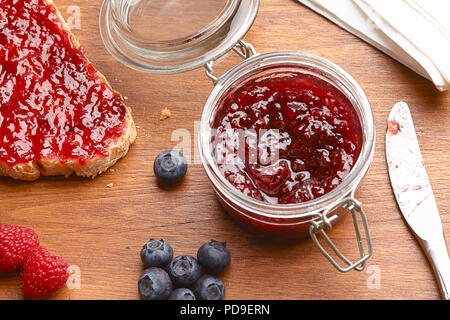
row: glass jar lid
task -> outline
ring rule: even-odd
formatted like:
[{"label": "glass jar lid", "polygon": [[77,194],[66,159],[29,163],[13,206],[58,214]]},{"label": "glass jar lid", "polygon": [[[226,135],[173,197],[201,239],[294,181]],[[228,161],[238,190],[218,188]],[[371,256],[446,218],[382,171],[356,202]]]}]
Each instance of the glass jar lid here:
[{"label": "glass jar lid", "polygon": [[107,49],[117,60],[134,69],[141,71],[155,73],[176,73],[195,69],[215,60],[229,51],[239,41],[244,37],[253,23],[259,7],[259,0],[108,0],[104,0],[102,6],[100,14],[100,31],[102,39]]}]

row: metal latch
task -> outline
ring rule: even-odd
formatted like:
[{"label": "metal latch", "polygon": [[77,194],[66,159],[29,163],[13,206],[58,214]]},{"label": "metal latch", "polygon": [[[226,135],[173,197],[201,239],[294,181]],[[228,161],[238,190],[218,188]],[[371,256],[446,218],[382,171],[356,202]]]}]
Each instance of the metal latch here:
[{"label": "metal latch", "polygon": [[[241,39],[232,49],[232,50],[245,60],[246,59],[252,56],[257,54],[256,51],[253,46],[249,43],[245,42]],[[208,77],[212,80],[214,84],[216,84],[219,78],[215,76],[213,71],[213,67],[214,61],[209,61],[209,62],[205,64],[205,72]]]},{"label": "metal latch", "polygon": [[[334,206],[326,210],[319,214],[319,219],[312,221],[309,230],[311,237],[315,244],[329,261],[341,272],[347,272],[353,269],[360,271],[364,270],[366,260],[371,257],[373,250],[366,216],[358,200],[355,199],[353,193],[351,196],[343,199]],[[338,218],[337,214],[329,217],[330,213],[340,207],[350,211],[352,215],[360,255],[360,259],[357,261],[352,263],[349,259],[345,257],[335,245],[324,230],[325,228],[329,230],[332,228],[332,222]],[[324,248],[320,243],[317,237],[317,233],[320,233],[334,252],[341,260],[347,264],[347,267],[340,266],[336,261]],[[357,217],[358,213],[360,215],[364,229],[368,252],[366,254],[361,235],[359,224]]]}]

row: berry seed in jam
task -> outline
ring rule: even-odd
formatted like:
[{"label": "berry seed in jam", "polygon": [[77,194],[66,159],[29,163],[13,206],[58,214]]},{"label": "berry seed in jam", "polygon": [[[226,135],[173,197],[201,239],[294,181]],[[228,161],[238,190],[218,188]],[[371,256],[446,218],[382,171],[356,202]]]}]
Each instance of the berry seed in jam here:
[{"label": "berry seed in jam", "polygon": [[298,72],[286,72],[267,75],[251,79],[226,93],[216,112],[212,127],[216,131],[212,141],[216,161],[220,170],[228,181],[238,190],[248,196],[265,202],[282,204],[306,202],[324,195],[337,187],[350,172],[359,156],[362,142],[361,126],[354,108],[348,98],[339,90],[324,80]]}]

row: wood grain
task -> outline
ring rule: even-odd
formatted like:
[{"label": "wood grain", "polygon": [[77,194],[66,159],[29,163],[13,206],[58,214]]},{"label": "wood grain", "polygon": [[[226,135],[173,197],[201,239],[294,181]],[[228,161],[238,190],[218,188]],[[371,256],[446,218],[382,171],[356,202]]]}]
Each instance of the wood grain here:
[{"label": "wood grain", "polygon": [[[332,60],[352,74],[366,92],[373,110],[378,135],[374,161],[358,192],[368,215],[375,253],[368,263],[369,271],[378,268],[381,272],[380,289],[369,289],[367,282],[371,274],[366,271],[342,274],[335,270],[310,241],[281,243],[245,232],[232,222],[217,201],[201,165],[192,164],[183,182],[171,191],[157,186],[152,167],[153,160],[160,151],[174,147],[178,142],[171,139],[174,129],[187,129],[194,145],[194,127],[212,87],[210,80],[199,70],[173,76],[150,75],[133,71],[115,61],[103,47],[98,30],[98,13],[102,2],[82,0],[55,0],[56,4],[67,19],[68,6],[76,5],[81,8],[81,29],[73,31],[86,48],[88,57],[109,80],[113,87],[127,97],[138,129],[138,138],[128,155],[110,171],[93,180],[74,178],[43,178],[31,183],[19,182],[6,178],[0,179],[0,222],[31,227],[37,231],[43,244],[54,254],[64,256],[70,263],[81,267],[81,290],[62,289],[51,298],[58,299],[138,299],[137,280],[142,268],[139,256],[140,247],[150,237],[163,238],[172,244],[176,254],[194,254],[201,244],[212,238],[227,242],[232,254],[232,265],[223,275],[228,299],[439,299],[439,293],[432,271],[423,253],[402,219],[390,186],[384,154],[384,130],[389,111],[397,101],[405,100],[411,108],[425,161],[449,242],[450,228],[450,202],[447,196],[450,192],[450,154],[447,150],[450,143],[450,93],[439,93],[432,84],[387,56],[294,1],[286,0],[263,1],[256,21],[246,38],[261,53],[284,50],[305,51]],[[0,274],[0,299],[21,299],[20,273]],[[353,248],[355,240],[351,237],[352,223],[348,216],[332,230],[331,235],[345,251]],[[239,58],[231,55],[216,67],[218,75],[239,62]],[[159,121],[159,113],[164,107],[172,110],[172,117],[165,121]]]}]

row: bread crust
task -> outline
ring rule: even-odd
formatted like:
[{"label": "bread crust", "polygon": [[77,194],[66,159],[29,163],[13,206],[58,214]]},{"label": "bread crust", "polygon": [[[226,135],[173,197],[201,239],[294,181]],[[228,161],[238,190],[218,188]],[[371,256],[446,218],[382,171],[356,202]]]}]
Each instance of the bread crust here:
[{"label": "bread crust", "polygon": [[[36,159],[28,162],[15,165],[11,167],[0,161],[0,176],[9,176],[13,179],[31,181],[38,179],[41,175],[46,176],[54,176],[61,175],[68,177],[73,174],[80,176],[93,178],[102,173],[115,164],[120,159],[126,155],[131,144],[135,141],[137,133],[135,125],[131,115],[131,110],[124,103],[123,97],[117,91],[113,90],[106,78],[97,69],[97,74],[101,80],[112,90],[120,96],[121,100],[125,107],[126,111],[124,119],[124,132],[116,141],[112,143],[108,149],[109,153],[108,157],[100,156],[95,156],[87,160],[82,165],[78,159],[69,159],[63,162],[58,159]],[[80,48],[80,44],[69,28],[61,14],[54,4],[52,0],[46,0],[47,3],[55,8],[58,18],[61,22],[64,30],[68,32],[72,42],[76,48]],[[87,58],[87,63],[91,63]]]}]

